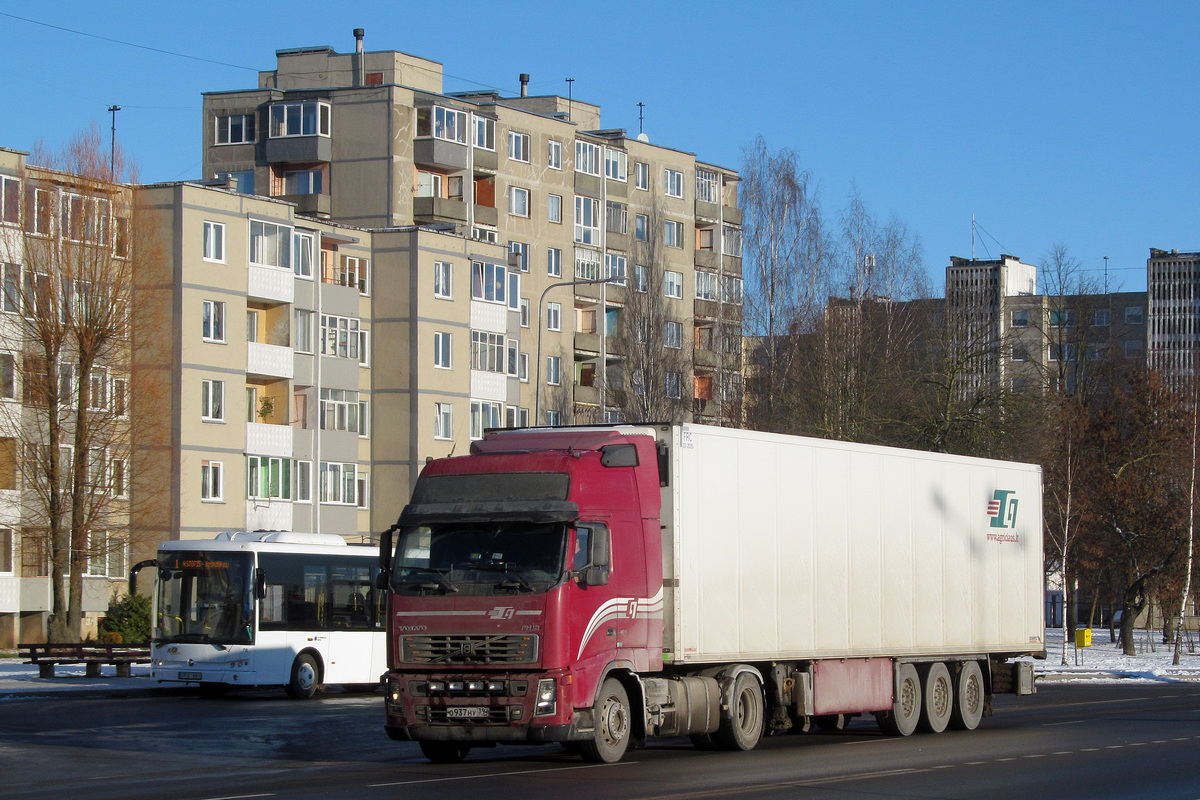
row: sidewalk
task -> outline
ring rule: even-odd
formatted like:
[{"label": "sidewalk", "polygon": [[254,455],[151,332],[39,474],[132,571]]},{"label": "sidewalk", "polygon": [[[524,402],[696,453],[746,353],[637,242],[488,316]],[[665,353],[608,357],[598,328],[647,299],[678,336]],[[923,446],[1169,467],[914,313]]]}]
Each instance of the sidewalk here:
[{"label": "sidewalk", "polygon": [[[1079,651],[1077,665],[1075,647],[1069,646],[1067,652],[1068,667],[1062,665],[1062,630],[1056,629],[1046,630],[1047,658],[1043,661],[1034,660],[1039,682],[1200,682],[1200,642],[1184,643],[1180,666],[1172,666],[1173,650],[1159,641],[1160,636],[1140,630],[1134,635],[1138,655],[1125,657],[1109,639],[1108,630],[1098,628],[1093,630],[1093,646]],[[132,678],[115,677],[115,667],[105,665],[99,678],[86,678],[84,665],[57,667],[55,679],[38,678],[38,668],[15,657],[0,657],[0,701],[32,697],[43,697],[69,692],[75,697],[112,697],[195,692],[195,685],[159,682],[151,679],[149,665],[132,665]]]}]

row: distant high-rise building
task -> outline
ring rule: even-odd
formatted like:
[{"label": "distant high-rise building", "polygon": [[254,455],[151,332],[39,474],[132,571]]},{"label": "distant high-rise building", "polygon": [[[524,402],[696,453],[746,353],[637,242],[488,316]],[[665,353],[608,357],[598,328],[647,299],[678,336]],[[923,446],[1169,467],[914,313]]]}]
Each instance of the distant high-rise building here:
[{"label": "distant high-rise building", "polygon": [[1169,251],[1151,248],[1147,264],[1148,310],[1148,339],[1147,358],[1149,367],[1161,374],[1172,388],[1178,391],[1189,391],[1196,374],[1197,349],[1200,345],[1200,252],[1181,252],[1175,248]]}]

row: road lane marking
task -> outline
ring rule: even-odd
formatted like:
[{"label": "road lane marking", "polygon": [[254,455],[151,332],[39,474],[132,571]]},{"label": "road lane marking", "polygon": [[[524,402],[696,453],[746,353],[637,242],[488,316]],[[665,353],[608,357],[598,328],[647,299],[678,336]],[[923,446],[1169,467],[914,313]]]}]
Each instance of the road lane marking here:
[{"label": "road lane marking", "polygon": [[1047,727],[1069,725],[1082,724],[1088,720],[1072,720],[1070,721],[1065,721],[1049,723],[1044,723],[1043,726]]},{"label": "road lane marking", "polygon": [[633,761],[610,764],[595,764],[502,772],[457,776],[373,784],[369,784],[367,788],[376,788],[469,780],[481,778],[491,778],[521,775],[548,773],[562,771],[601,768],[635,764],[639,762]]}]

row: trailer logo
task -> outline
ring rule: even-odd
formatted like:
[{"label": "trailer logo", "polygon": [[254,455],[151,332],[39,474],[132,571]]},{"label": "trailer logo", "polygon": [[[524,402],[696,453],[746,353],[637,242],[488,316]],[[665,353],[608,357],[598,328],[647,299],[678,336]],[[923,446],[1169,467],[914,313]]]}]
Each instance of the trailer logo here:
[{"label": "trailer logo", "polygon": [[[987,515],[992,518],[990,524],[991,528],[1014,530],[1016,526],[1016,518],[1018,506],[1018,501],[1013,490],[996,489],[994,493],[993,499],[989,501]],[[1018,534],[1003,534],[988,532],[988,540],[1019,542]]]}]

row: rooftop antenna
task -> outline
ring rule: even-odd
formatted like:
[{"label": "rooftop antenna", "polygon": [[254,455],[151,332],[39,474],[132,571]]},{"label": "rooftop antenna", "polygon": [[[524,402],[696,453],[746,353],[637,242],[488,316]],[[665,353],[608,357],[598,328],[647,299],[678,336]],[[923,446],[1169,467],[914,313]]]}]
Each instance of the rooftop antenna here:
[{"label": "rooftop antenna", "polygon": [[572,106],[573,84],[575,80],[573,77],[565,79],[568,84],[568,121],[572,121],[572,113],[573,109]]},{"label": "rooftop antenna", "polygon": [[972,214],[971,223],[971,261],[975,260],[976,223],[974,214]]},{"label": "rooftop antenna", "polygon": [[643,102],[638,102],[637,105],[639,109],[639,135],[643,134],[643,112],[645,105]]},{"label": "rooftop antenna", "polygon": [[1107,296],[1108,292],[1108,267],[1109,257],[1104,255],[1104,292]]},{"label": "rooftop antenna", "polygon": [[115,120],[116,112],[121,110],[121,105],[110,105],[107,110],[112,114],[111,135],[110,164],[110,181],[115,181]]}]

